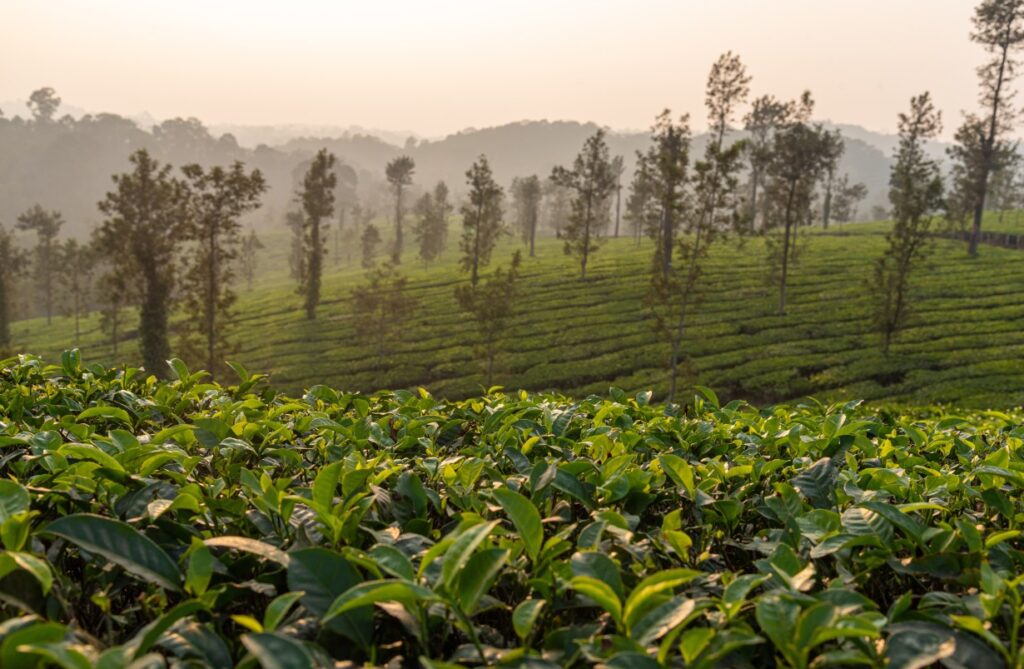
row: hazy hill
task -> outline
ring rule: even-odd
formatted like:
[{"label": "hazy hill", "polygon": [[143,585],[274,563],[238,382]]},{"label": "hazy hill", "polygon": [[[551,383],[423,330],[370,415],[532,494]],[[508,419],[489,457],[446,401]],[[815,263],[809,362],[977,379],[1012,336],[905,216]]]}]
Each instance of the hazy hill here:
[{"label": "hazy hill", "polygon": [[[262,210],[252,218],[257,225],[278,225],[290,203],[301,165],[318,149],[325,146],[359,173],[360,195],[380,212],[386,210],[383,171],[387,161],[406,152],[416,160],[416,186],[426,187],[445,179],[457,195],[461,192],[467,167],[481,154],[487,155],[499,181],[507,185],[515,176],[550,173],[552,166],[570,163],[586,138],[598,128],[595,124],[570,121],[523,121],[490,128],[465,130],[437,140],[409,140],[402,146],[373,135],[347,132],[341,136],[293,138],[275,147],[262,144],[252,149],[242,145],[233,134],[212,132],[196,119],[174,119],[144,128],[131,119],[112,114],[63,115],[60,121],[42,124],[8,116],[0,120],[0,223],[12,224],[17,215],[35,203],[64,212],[70,234],[85,236],[98,218],[96,203],[111,186],[110,176],[127,168],[130,152],[147,147],[159,159],[179,166],[191,161],[209,165],[241,160],[263,171],[270,185]],[[890,162],[881,149],[894,144],[894,138],[846,125],[846,152],[839,170],[868,185],[870,195],[860,211],[866,215],[874,203],[884,203]],[[648,145],[646,132],[611,132],[608,139],[612,153],[624,156],[629,180],[637,152]],[[695,137],[690,155],[697,158],[703,151],[703,136]]]}]

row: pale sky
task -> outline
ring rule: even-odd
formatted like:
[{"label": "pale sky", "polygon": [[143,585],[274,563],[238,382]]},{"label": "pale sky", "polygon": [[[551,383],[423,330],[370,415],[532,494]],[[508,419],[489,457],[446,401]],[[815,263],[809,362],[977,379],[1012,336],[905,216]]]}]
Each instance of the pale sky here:
[{"label": "pale sky", "polygon": [[147,111],[158,119],[194,115],[209,124],[324,124],[414,131],[427,137],[525,119],[593,121],[617,129],[643,129],[663,107],[694,115],[694,128],[704,127],[703,90],[710,63],[729,48],[740,54],[753,78],[752,92],[790,98],[809,87],[818,102],[816,117],[889,132],[912,95],[928,89],[944,113],[947,137],[959,122],[961,108],[974,108],[977,88],[974,70],[984,52],[968,40],[974,0],[335,0],[0,0],[0,100],[21,100],[39,86],[54,86],[67,105],[131,115]]}]

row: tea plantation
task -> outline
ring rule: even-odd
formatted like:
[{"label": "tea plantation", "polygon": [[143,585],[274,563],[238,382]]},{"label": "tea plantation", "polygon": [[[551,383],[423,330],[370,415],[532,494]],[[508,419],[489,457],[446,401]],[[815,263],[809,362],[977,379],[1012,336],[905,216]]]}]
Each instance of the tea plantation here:
[{"label": "tea plantation", "polygon": [[[871,324],[872,306],[866,281],[885,246],[885,224],[858,224],[824,234],[818,231],[807,234],[791,277],[788,314],[779,317],[775,289],[769,284],[763,239],[726,243],[715,250],[686,348],[691,355],[686,379],[714,388],[724,399],[741,398],[763,403],[794,400],[809,395],[835,400],[851,397],[905,404],[945,403],[982,408],[1024,404],[1024,292],[1024,252],[985,246],[979,259],[969,260],[961,243],[937,239],[931,259],[915,273],[911,323],[886,358]],[[315,322],[306,321],[286,268],[287,236],[265,237],[268,249],[260,259],[260,278],[251,292],[242,291],[232,338],[237,342],[236,361],[271,374],[276,387],[295,393],[318,383],[370,392],[383,388],[426,387],[437,396],[457,399],[484,393],[485,379],[472,353],[477,338],[472,325],[458,310],[452,290],[467,278],[458,272],[454,248],[429,268],[409,256],[402,269],[420,306],[383,370],[352,327],[351,289],[364,281],[355,257],[330,268],[324,282],[325,301]],[[494,383],[535,391],[555,390],[579,397],[615,386],[632,393],[651,388],[659,398],[666,387],[667,344],[657,338],[644,301],[652,246],[627,239],[603,240],[586,282],[555,239],[540,243],[537,258],[525,258],[519,312],[503,342]],[[71,318],[55,318],[52,327],[39,320],[14,323],[16,349],[55,358],[75,344]],[[128,337],[115,357],[96,314],[85,320],[79,346],[89,359],[113,364],[135,359],[136,316],[129,314],[124,329]],[[506,264],[517,243],[508,240],[495,252],[493,264]],[[993,229],[1018,229],[1009,214],[1002,224],[992,221]]]},{"label": "tea plantation", "polygon": [[28,356],[0,362],[0,665],[5,668],[298,667],[386,666],[647,667],[985,667],[1024,666],[1022,643],[1024,433],[1022,412],[879,412],[856,402],[756,408],[740,401],[723,405],[706,390],[683,413],[618,389],[576,400],[559,395],[497,394],[455,402],[438,400],[421,390],[359,395],[315,385],[301,396],[283,396],[240,366],[238,385],[219,387],[175,362],[176,380],[161,384],[134,369],[103,369],[67,352],[57,367]]}]

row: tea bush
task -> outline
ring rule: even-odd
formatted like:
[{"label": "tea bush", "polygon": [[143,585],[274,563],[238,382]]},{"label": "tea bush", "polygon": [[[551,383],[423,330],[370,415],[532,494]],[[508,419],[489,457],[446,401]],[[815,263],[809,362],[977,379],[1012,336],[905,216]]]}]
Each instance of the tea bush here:
[{"label": "tea bush", "polygon": [[498,392],[455,403],[404,390],[363,396],[316,385],[298,398],[281,394],[237,364],[238,384],[219,387],[175,361],[176,380],[162,384],[133,368],[109,369],[84,363],[71,351],[55,367],[29,356],[0,362],[0,667],[334,667],[339,661],[381,666],[634,667],[776,666],[971,667],[1022,666],[1024,474],[1024,413],[981,411],[954,416],[941,410],[876,410],[854,402],[757,408],[738,401],[723,405],[705,389],[684,411],[651,404],[649,393],[570,397]]}]

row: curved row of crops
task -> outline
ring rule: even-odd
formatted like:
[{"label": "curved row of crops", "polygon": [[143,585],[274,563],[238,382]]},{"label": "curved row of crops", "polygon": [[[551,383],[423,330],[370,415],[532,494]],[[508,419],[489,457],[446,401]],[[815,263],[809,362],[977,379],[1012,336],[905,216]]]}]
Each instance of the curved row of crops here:
[{"label": "curved row of crops", "polygon": [[773,666],[1022,666],[1023,558],[1021,543],[1024,432],[1020,414],[974,413],[963,417],[875,413],[855,403],[756,409],[740,402],[721,407],[709,391],[682,415],[612,388],[607,399],[496,394],[453,404],[406,391],[366,397],[315,386],[299,399],[279,395],[239,366],[239,385],[220,388],[176,363],[177,380],[161,384],[132,369],[110,370],[84,364],[71,352],[56,367],[27,356],[0,364],[0,667],[331,667],[338,663],[439,667],[458,665],[658,667]]}]

